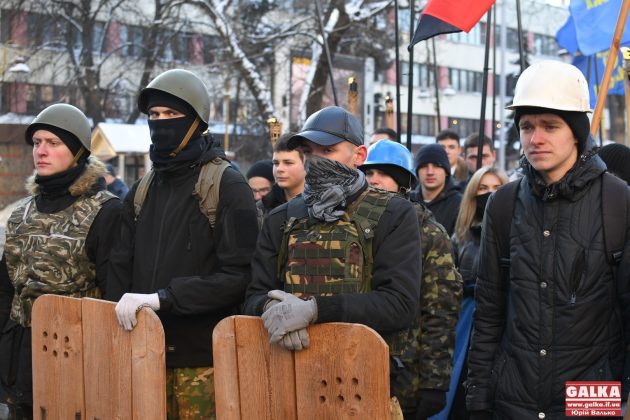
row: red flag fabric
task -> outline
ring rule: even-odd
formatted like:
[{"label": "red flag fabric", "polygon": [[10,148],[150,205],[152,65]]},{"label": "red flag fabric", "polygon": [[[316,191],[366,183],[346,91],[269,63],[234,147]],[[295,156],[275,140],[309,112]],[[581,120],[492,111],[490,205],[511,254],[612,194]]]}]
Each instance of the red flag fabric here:
[{"label": "red flag fabric", "polygon": [[495,0],[430,0],[423,12],[422,12],[412,41],[410,47],[423,40],[425,40],[439,34],[458,32],[464,31],[468,33],[495,2]]}]

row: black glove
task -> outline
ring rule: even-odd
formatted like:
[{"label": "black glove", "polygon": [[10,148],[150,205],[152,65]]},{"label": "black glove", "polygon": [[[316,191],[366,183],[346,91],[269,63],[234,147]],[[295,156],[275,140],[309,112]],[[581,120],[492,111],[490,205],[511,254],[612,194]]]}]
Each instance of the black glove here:
[{"label": "black glove", "polygon": [[427,389],[421,389],[419,395],[420,400],[416,410],[416,420],[424,420],[433,415],[441,411],[446,406],[446,392],[441,390]]},{"label": "black glove", "polygon": [[470,420],[491,420],[493,419],[493,415],[491,411],[483,410],[479,411],[473,411],[468,414],[470,414],[469,416]]}]

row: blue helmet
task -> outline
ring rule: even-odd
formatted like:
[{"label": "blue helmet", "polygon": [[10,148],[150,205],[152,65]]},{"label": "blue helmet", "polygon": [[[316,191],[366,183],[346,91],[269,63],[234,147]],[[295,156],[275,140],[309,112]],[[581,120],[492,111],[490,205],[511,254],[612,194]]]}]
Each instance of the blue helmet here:
[{"label": "blue helmet", "polygon": [[417,180],[414,168],[413,156],[402,144],[389,140],[382,140],[369,147],[366,161],[359,168],[364,171],[373,167],[380,169],[392,177],[401,187],[410,188]]}]

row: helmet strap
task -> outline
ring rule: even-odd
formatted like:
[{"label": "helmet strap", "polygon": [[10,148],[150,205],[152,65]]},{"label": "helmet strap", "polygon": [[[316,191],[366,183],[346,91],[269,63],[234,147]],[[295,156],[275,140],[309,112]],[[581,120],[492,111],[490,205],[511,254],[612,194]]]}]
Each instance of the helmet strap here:
[{"label": "helmet strap", "polygon": [[69,166],[69,168],[75,167],[74,166],[82,155],[84,154],[85,150],[86,149],[82,146],[76,154],[73,159]]},{"label": "helmet strap", "polygon": [[182,141],[176,149],[172,151],[169,155],[170,157],[174,157],[182,151],[186,146],[189,142],[192,136],[197,129],[200,123],[200,118],[197,116],[191,126],[188,130]]}]

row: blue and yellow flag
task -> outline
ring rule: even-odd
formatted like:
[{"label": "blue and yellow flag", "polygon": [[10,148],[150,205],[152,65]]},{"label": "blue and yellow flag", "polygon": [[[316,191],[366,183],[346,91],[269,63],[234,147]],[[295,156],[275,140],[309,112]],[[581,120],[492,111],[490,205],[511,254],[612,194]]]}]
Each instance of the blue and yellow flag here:
[{"label": "blue and yellow flag", "polygon": [[[608,52],[601,52],[590,56],[577,55],[574,59],[572,64],[580,69],[587,79],[589,87],[590,101],[590,106],[594,109],[596,104],[597,96],[596,88],[601,85],[601,80],[604,74],[606,63],[608,59]],[[623,80],[625,76],[625,71],[623,68],[623,62],[622,55],[620,52],[609,84],[608,95],[624,95]]]},{"label": "blue and yellow flag", "polygon": [[[575,29],[577,44],[580,51],[584,56],[589,56],[599,52],[608,50],[611,46],[614,32],[622,5],[622,0],[571,0],[569,8]],[[624,44],[630,42],[630,20],[627,20],[621,43]]]}]

